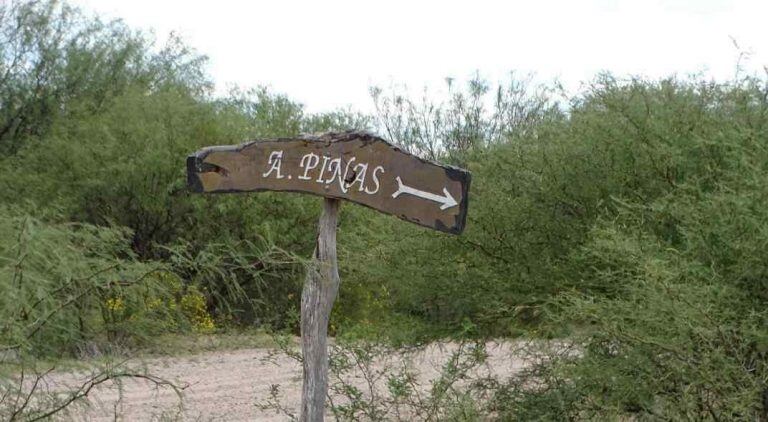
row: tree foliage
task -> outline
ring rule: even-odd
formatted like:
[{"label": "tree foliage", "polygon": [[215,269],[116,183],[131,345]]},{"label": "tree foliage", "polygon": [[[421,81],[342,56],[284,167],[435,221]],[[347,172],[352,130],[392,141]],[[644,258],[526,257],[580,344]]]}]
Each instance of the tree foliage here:
[{"label": "tree foliage", "polygon": [[765,76],[740,77],[730,82],[712,82],[699,77],[650,80],[599,75],[573,99],[514,75],[496,87],[476,76],[465,87],[450,79],[447,97],[412,98],[397,89],[371,89],[376,113],[368,116],[346,110],[310,116],[300,104],[264,88],[236,89],[221,97],[213,96],[203,57],[173,36],[164,47],[118,21],[105,23],[57,1],[25,1],[0,4],[0,263],[2,347],[34,356],[76,355],[91,347],[132,346],[160,333],[256,326],[295,330],[304,258],[312,253],[319,201],[314,197],[280,194],[193,196],[185,190],[185,157],[200,147],[324,130],[373,129],[415,154],[468,168],[473,173],[467,230],[461,237],[431,232],[354,205],[343,206],[339,231],[341,295],[332,317],[332,334],[406,342],[447,337],[558,336],[579,352],[563,356],[553,352],[528,372],[495,389],[494,415],[516,419],[763,419],[767,418],[768,258],[765,251],[768,95]]}]

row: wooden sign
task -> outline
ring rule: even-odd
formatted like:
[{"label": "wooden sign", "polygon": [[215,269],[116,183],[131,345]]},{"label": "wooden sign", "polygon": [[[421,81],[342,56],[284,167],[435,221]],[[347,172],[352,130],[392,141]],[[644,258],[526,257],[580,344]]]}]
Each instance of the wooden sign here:
[{"label": "wooden sign", "polygon": [[336,248],[336,232],[340,199],[352,201],[424,226],[457,235],[463,231],[467,212],[470,175],[467,171],[426,161],[409,154],[370,134],[357,132],[346,132],[296,138],[262,140],[235,146],[208,147],[187,158],[188,184],[193,191],[214,193],[221,192],[284,191],[304,192],[325,197],[323,211],[319,221],[317,241],[301,297],[301,325],[303,380],[300,421],[323,421],[328,385],[327,329],[331,311],[340,284]]},{"label": "wooden sign", "polygon": [[284,191],[303,192],[333,198],[349,200],[427,227],[454,234],[463,232],[467,213],[470,173],[461,169],[436,164],[409,154],[371,134],[356,132],[345,132],[297,138],[261,140],[234,146],[206,147],[187,158],[188,184],[194,192],[221,192]]}]

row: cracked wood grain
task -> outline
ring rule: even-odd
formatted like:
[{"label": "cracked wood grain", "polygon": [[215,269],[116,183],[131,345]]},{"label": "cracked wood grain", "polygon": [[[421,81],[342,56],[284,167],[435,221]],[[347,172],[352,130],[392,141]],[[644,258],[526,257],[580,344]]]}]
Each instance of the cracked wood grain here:
[{"label": "cracked wood grain", "polygon": [[319,220],[317,240],[312,262],[309,266],[301,298],[301,338],[303,373],[302,401],[300,422],[322,421],[325,413],[325,400],[328,388],[328,363],[327,334],[329,317],[338,292],[340,281],[338,270],[336,246],[336,231],[340,201],[336,199],[325,199],[322,215]]}]

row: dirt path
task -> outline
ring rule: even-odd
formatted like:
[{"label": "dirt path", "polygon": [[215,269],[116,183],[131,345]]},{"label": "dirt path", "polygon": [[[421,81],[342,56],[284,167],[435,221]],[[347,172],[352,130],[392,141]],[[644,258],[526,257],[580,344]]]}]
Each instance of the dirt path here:
[{"label": "dirt path", "polygon": [[[297,409],[300,403],[301,369],[297,362],[283,355],[274,356],[271,362],[266,360],[270,352],[266,349],[246,349],[202,354],[180,358],[157,358],[143,362],[149,373],[187,386],[183,393],[183,402],[170,388],[157,388],[148,382],[133,380],[125,381],[119,389],[116,385],[100,385],[90,395],[90,406],[77,415],[69,415],[67,419],[104,421],[114,420],[117,412],[119,420],[173,420],[270,421],[286,420],[286,416],[259,409],[255,404],[268,398],[271,384],[280,384],[281,402],[289,410]],[[430,347],[407,357],[399,356],[383,359],[389,362],[376,363],[383,369],[406,358],[408,365],[419,373],[420,382],[427,382],[439,375],[440,368],[450,357],[457,346],[450,344]],[[485,366],[477,370],[483,373],[505,377],[525,366],[525,362],[515,357],[514,347],[507,344],[494,344],[486,346],[490,356]],[[74,385],[82,380],[81,375],[71,373],[57,377],[56,383]]]}]

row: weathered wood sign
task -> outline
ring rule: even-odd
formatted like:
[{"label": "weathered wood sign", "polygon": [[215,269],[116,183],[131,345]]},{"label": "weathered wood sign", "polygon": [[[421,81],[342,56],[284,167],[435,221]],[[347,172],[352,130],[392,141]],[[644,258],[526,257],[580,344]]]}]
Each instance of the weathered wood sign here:
[{"label": "weathered wood sign", "polygon": [[190,155],[187,160],[188,184],[193,191],[202,193],[249,192],[266,190],[304,192],[325,197],[323,211],[319,221],[317,240],[312,262],[308,267],[301,300],[301,324],[303,379],[301,412],[300,421],[322,421],[325,413],[324,407],[328,386],[327,328],[332,307],[338,292],[339,281],[336,247],[336,231],[340,199],[349,200],[427,227],[454,234],[462,233],[466,220],[470,175],[467,171],[426,161],[402,151],[374,135],[356,131],[286,139],[271,139],[230,146],[209,147]]},{"label": "weathered wood sign", "polygon": [[188,184],[194,191],[211,193],[222,192],[283,191],[303,192],[333,198],[349,200],[427,227],[458,235],[464,229],[468,205],[468,192],[471,176],[467,171],[426,161],[407,153],[371,134],[356,132],[345,132],[318,136],[305,136],[298,138],[261,140],[234,146],[221,146],[205,148],[188,157]]}]

